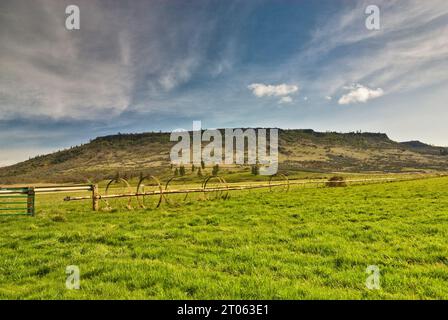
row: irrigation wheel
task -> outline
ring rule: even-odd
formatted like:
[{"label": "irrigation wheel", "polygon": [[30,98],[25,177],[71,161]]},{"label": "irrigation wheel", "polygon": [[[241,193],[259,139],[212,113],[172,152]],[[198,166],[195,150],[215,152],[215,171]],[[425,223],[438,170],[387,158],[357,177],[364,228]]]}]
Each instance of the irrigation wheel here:
[{"label": "irrigation wheel", "polygon": [[141,178],[138,183],[136,191],[137,195],[137,199],[139,206],[143,209],[154,208],[158,208],[161,204],[164,196],[162,187],[159,180],[155,176],[149,175]]},{"label": "irrigation wheel", "polygon": [[208,200],[224,199],[225,200],[229,198],[228,184],[224,178],[217,176],[208,176],[203,182],[202,187],[205,199]]},{"label": "irrigation wheel", "polygon": [[189,193],[185,193],[171,194],[168,196],[167,190],[168,192],[170,189],[170,185],[172,185],[172,182],[176,181],[180,181],[182,183],[178,184],[183,188],[181,189],[185,189],[186,183],[181,177],[173,176],[166,182],[164,191],[165,193],[164,195],[166,203],[167,203],[172,206],[180,206],[181,204],[186,202],[189,197]]},{"label": "irrigation wheel", "polygon": [[102,200],[105,202],[105,209],[109,211],[113,209],[112,202],[117,209],[124,206],[126,209],[131,210],[133,209],[131,204],[132,200],[132,190],[130,185],[125,179],[121,178],[116,178],[110,180],[107,185],[105,191],[105,195],[115,194],[124,194],[129,196],[120,197],[116,198],[106,198]]},{"label": "irrigation wheel", "polygon": [[269,191],[272,192],[276,191],[283,192],[288,192],[290,187],[290,185],[288,177],[284,174],[280,173],[270,176],[269,183]]}]

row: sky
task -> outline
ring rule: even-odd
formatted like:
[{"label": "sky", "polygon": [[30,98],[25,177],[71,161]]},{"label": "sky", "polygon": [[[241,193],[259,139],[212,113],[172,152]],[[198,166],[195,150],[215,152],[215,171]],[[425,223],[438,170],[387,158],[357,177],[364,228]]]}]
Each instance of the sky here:
[{"label": "sky", "polygon": [[[319,131],[356,131],[383,132],[396,141],[418,140],[435,145],[448,146],[448,0],[393,0],[377,1],[319,0],[315,1],[271,0],[212,1],[204,0],[123,1],[117,0],[1,0],[0,5],[0,166],[12,164],[32,157],[86,142],[98,136],[120,133],[174,130],[178,128],[191,129],[193,120],[201,120],[203,128],[248,127],[310,128]],[[80,30],[67,30],[67,5],[77,5],[80,11]],[[379,31],[366,28],[366,21],[371,15],[365,11],[370,4],[379,7]]]}]

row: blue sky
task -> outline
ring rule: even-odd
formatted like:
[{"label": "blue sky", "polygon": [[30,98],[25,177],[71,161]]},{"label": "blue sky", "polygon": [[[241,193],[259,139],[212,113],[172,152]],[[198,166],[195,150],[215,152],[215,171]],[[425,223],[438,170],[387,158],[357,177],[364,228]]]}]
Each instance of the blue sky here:
[{"label": "blue sky", "polygon": [[[266,1],[112,1],[2,0],[0,4],[0,165],[7,165],[30,157],[85,142],[97,136],[120,132],[169,131],[178,128],[191,128],[192,120],[201,120],[205,128],[259,126],[289,128],[310,128],[321,131],[331,130],[344,132],[357,130],[387,133],[393,139],[400,141],[418,139],[428,143],[448,146],[448,109],[448,2],[444,0],[418,1],[414,0],[390,1],[296,1],[288,0]],[[71,3],[80,7],[80,30],[65,30],[65,7]],[[365,7],[376,4],[380,9],[380,30],[368,30],[365,26]]]}]

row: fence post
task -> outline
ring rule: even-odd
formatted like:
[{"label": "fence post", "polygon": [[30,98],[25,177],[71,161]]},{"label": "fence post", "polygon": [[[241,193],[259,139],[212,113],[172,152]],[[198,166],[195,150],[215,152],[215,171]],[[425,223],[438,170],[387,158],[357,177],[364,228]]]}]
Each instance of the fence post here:
[{"label": "fence post", "polygon": [[34,206],[35,202],[35,192],[34,187],[28,187],[27,190],[27,214],[34,216],[35,212]]},{"label": "fence post", "polygon": [[92,185],[92,207],[93,211],[99,211],[99,199],[98,186],[99,185],[96,184]]}]

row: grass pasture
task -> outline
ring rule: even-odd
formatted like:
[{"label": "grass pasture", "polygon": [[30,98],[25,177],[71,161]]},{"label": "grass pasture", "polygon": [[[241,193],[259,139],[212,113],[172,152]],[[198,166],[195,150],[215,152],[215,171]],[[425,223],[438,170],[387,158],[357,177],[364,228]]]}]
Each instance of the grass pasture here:
[{"label": "grass pasture", "polygon": [[[7,299],[448,299],[448,177],[412,181],[352,186],[341,188],[310,188],[292,187],[289,193],[270,193],[266,190],[232,192],[229,201],[188,201],[182,206],[167,206],[154,210],[116,210],[95,213],[90,210],[90,202],[63,202],[63,194],[37,196],[37,213],[36,217],[0,217],[0,299]],[[78,265],[81,272],[81,290],[67,290],[65,268],[69,265]],[[380,269],[380,290],[370,290],[365,287],[367,265],[377,265]]]}]

